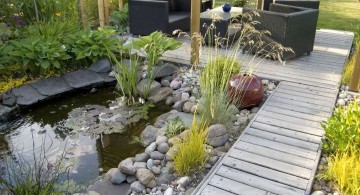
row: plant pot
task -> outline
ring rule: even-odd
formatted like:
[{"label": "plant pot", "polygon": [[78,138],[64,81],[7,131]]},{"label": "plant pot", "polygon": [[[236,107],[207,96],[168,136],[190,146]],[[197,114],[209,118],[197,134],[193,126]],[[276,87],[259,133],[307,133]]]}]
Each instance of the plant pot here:
[{"label": "plant pot", "polygon": [[248,109],[257,106],[262,102],[264,94],[264,89],[261,81],[256,75],[250,74],[252,75],[246,74],[240,74],[233,76],[230,80],[227,89],[227,93],[232,103],[234,103],[238,108],[242,109],[246,108]]},{"label": "plant pot", "polygon": [[223,11],[226,12],[230,12],[231,8],[231,5],[229,3],[225,3],[222,7]]}]

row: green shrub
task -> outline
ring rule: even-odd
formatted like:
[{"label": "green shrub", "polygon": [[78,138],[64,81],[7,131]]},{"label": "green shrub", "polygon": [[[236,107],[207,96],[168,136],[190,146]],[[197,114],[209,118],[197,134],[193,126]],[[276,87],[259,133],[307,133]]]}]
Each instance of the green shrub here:
[{"label": "green shrub", "polygon": [[10,57],[14,58],[18,64],[22,65],[24,70],[28,69],[33,72],[38,72],[51,69],[61,69],[61,63],[71,58],[66,52],[66,47],[59,42],[51,40],[44,40],[38,37],[34,37],[32,38],[17,40],[10,41],[13,47],[13,51],[9,53]]},{"label": "green shrub", "polygon": [[111,16],[110,20],[113,24],[117,26],[117,30],[118,29],[122,31],[125,31],[125,28],[129,25],[128,14],[128,6],[126,3],[123,10],[116,10],[112,12],[110,16]]},{"label": "green shrub", "polygon": [[165,135],[170,138],[180,133],[184,130],[185,130],[185,125],[181,119],[180,117],[176,117],[176,118],[169,120],[167,126],[166,125],[166,130]]},{"label": "green shrub", "polygon": [[360,148],[360,107],[358,103],[352,102],[346,107],[339,107],[334,111],[333,115],[329,118],[327,122],[321,125],[325,131],[325,138],[323,141],[323,148],[327,151],[332,152],[343,151],[347,151],[349,148],[351,146],[358,149]]},{"label": "green shrub", "polygon": [[245,0],[233,0],[232,6],[237,7],[244,7],[247,3],[247,1]]},{"label": "green shrub", "polygon": [[94,62],[101,58],[108,56],[108,51],[112,52],[117,50],[121,40],[113,38],[115,34],[115,30],[98,30],[96,31],[80,31],[76,33],[65,38],[65,42],[74,54],[76,56],[76,60],[86,59],[90,60]]},{"label": "green shrub", "polygon": [[6,65],[10,64],[15,60],[8,54],[13,51],[13,46],[8,44],[3,44],[1,41],[0,44],[0,69],[3,69]]},{"label": "green shrub", "polygon": [[70,21],[50,20],[52,21],[46,22],[42,22],[36,23],[27,27],[22,31],[21,35],[23,38],[40,37],[45,40],[50,40],[50,39],[59,41],[62,43],[65,37],[78,32],[81,30],[80,24],[76,22]]},{"label": "green shrub", "polygon": [[[192,173],[201,169],[207,160],[208,156],[207,157],[205,145],[207,138],[207,129],[205,124],[199,125],[196,121],[196,115],[195,113],[192,126],[188,133],[186,138],[178,144],[178,151],[173,155],[174,163],[174,168],[175,172],[181,175],[188,175]],[[173,147],[177,147],[176,145]]]}]

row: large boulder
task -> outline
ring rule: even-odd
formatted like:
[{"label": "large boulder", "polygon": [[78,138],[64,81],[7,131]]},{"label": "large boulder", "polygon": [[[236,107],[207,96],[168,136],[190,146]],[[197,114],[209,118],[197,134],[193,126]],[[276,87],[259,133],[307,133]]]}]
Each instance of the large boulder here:
[{"label": "large boulder", "polygon": [[155,66],[153,70],[154,76],[155,79],[160,78],[167,76],[169,76],[177,72],[178,71],[178,67],[172,64],[166,64],[162,66]]},{"label": "large boulder", "polygon": [[172,95],[173,91],[173,89],[169,87],[163,87],[158,89],[157,89],[152,92],[147,99],[152,102],[155,103],[157,103],[165,100],[168,96]]},{"label": "large boulder", "polygon": [[139,153],[141,154],[136,154],[134,160],[136,162],[145,162],[150,158],[149,154],[145,153]]},{"label": "large boulder", "polygon": [[130,188],[131,190],[136,192],[141,193],[145,188],[145,186],[138,181],[134,181],[131,185]]},{"label": "large boulder", "polygon": [[122,173],[124,173],[130,175],[134,175],[136,172],[136,168],[134,166],[133,158],[128,158],[120,162],[118,167]]},{"label": "large boulder", "polygon": [[[166,120],[168,121],[169,120],[174,119],[178,117],[181,119],[184,124],[185,124],[186,128],[191,128],[194,116],[195,115],[181,112],[175,112],[177,113],[173,113],[168,116]],[[196,120],[199,121],[200,119],[200,118],[197,114],[196,116]]]},{"label": "large boulder", "polygon": [[153,142],[156,140],[157,134],[158,129],[151,125],[148,125],[143,131],[140,136],[141,139],[144,146],[148,146]]},{"label": "large boulder", "polygon": [[100,194],[105,195],[126,195],[130,194],[130,184],[128,183],[122,183],[118,185],[114,185],[108,180],[98,180],[90,186],[88,187],[87,191],[94,191]]},{"label": "large boulder", "polygon": [[126,175],[124,173],[120,172],[120,170],[118,169],[114,171],[111,176],[111,179],[110,179],[113,184],[120,184],[124,182],[125,180],[126,182]]},{"label": "large boulder", "polygon": [[105,59],[101,59],[92,64],[88,69],[98,73],[103,73],[112,71],[111,70],[111,63],[109,59],[107,58],[103,58]]},{"label": "large boulder", "polygon": [[152,80],[146,79],[141,80],[138,84],[137,87],[137,89],[138,93],[142,96],[144,96],[146,91],[144,90],[148,87],[149,83],[150,81],[151,83],[151,84],[149,88],[148,95],[155,91],[156,90],[160,88],[161,88],[161,84],[159,82]]}]

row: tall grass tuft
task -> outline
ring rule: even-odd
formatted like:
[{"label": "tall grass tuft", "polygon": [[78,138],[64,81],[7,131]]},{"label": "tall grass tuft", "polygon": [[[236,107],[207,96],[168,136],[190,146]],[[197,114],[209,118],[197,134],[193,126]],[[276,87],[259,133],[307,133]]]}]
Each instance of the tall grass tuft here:
[{"label": "tall grass tuft", "polygon": [[335,181],[336,187],[340,190],[341,194],[360,194],[360,157],[359,148],[351,147],[345,152],[338,152],[328,158],[328,166],[324,174],[320,176],[328,180]]},{"label": "tall grass tuft", "polygon": [[197,124],[196,119],[196,115],[195,113],[191,129],[189,131],[186,138],[178,144],[178,150],[173,157],[174,161],[174,168],[175,172],[181,175],[188,175],[192,173],[201,169],[207,160],[208,157],[206,153],[205,146],[206,141],[207,137],[207,125],[204,123]]}]

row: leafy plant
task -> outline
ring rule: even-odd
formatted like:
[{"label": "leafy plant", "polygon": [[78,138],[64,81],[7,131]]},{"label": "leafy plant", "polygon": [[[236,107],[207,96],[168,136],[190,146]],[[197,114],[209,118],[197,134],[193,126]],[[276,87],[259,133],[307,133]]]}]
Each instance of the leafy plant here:
[{"label": "leafy plant", "polygon": [[0,69],[3,69],[5,65],[11,64],[14,60],[11,56],[7,55],[14,50],[12,45],[4,44],[3,45],[0,41]]},{"label": "leafy plant", "polygon": [[124,9],[122,10],[117,10],[112,12],[110,16],[111,16],[110,21],[116,25],[117,27],[123,31],[125,30],[125,27],[127,27],[129,23],[128,16],[128,4],[125,4]]},{"label": "leafy plant", "polygon": [[235,0],[232,2],[232,6],[237,7],[243,7],[247,4],[247,0]]},{"label": "leafy plant", "polygon": [[320,177],[325,179],[330,180],[335,182],[338,189],[340,190],[341,194],[360,194],[360,157],[359,148],[350,147],[348,151],[344,152],[337,152],[333,155],[332,155],[327,159],[328,163],[328,166],[326,170]]},{"label": "leafy plant", "polygon": [[333,115],[329,118],[327,122],[322,124],[325,131],[325,138],[323,141],[323,146],[324,150],[331,152],[335,152],[340,151],[340,152],[347,151],[351,145],[353,148],[360,148],[360,107],[358,103],[352,102],[346,107],[339,107],[334,111]]},{"label": "leafy plant", "polygon": [[120,43],[119,39],[112,38],[115,34],[115,30],[109,30],[102,29],[95,31],[80,31],[76,33],[65,38],[65,42],[71,50],[76,56],[76,60],[87,59],[91,60],[93,62],[108,55],[108,51],[116,51]]},{"label": "leafy plant", "polygon": [[56,68],[60,70],[62,62],[71,58],[66,52],[66,47],[57,41],[45,40],[45,41],[38,37],[31,38],[11,41],[12,46],[15,48],[9,53],[10,57],[14,58],[22,65],[24,70],[28,69],[31,71],[38,71],[52,69]]},{"label": "leafy plant", "polygon": [[181,133],[184,129],[185,131],[185,125],[181,119],[180,117],[176,117],[176,118],[169,120],[167,125],[165,134],[167,137],[171,137],[176,136],[174,135]]},{"label": "leafy plant", "polygon": [[196,115],[195,113],[191,129],[190,128],[189,133],[187,139],[180,141],[178,151],[173,155],[174,163],[174,168],[175,172],[181,175],[188,175],[192,173],[201,169],[207,160],[208,156],[205,150],[205,145],[207,137],[207,128],[205,123],[199,124],[196,121]]}]

